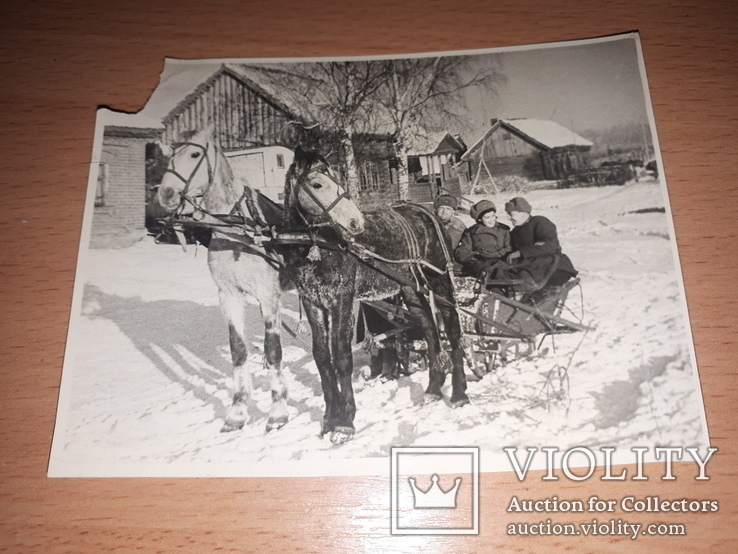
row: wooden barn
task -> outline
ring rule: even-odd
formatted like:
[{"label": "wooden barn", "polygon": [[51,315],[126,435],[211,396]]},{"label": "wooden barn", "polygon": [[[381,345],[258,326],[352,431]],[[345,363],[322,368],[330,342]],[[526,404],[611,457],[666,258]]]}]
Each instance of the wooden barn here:
[{"label": "wooden barn", "polygon": [[532,181],[561,179],[589,166],[589,152],[594,144],[572,131],[552,121],[532,119],[493,119],[489,130],[461,156],[458,168],[460,177],[464,183],[474,183],[481,179],[487,179],[510,175],[520,176]]},{"label": "wooden barn", "polygon": [[432,202],[437,195],[444,193],[448,193],[458,197],[461,195],[460,179],[456,167],[467,148],[460,136],[446,132],[438,134],[430,134],[427,139],[430,146],[425,153],[411,153],[407,159],[409,179],[409,200],[422,203]]},{"label": "wooden barn", "polygon": [[[224,64],[214,69],[212,64],[205,66],[188,66],[162,83],[143,112],[156,109],[164,126],[164,142],[174,142],[183,131],[205,127],[209,123],[213,123],[215,135],[223,151],[234,163],[236,169],[244,171],[256,188],[262,190],[275,200],[280,200],[286,172],[292,161],[292,154],[297,146],[310,147],[320,146],[339,169],[339,174],[346,175],[346,155],[335,145],[340,144],[340,131],[322,127],[309,119],[298,106],[287,105],[280,97],[279,91],[273,83],[268,85],[260,81],[259,73],[248,66],[233,64]],[[397,171],[398,162],[390,135],[355,135],[352,141],[359,178],[359,204],[367,207],[399,198]],[[166,101],[176,97],[170,90],[187,88],[192,91],[173,106]]]},{"label": "wooden barn", "polygon": [[[148,103],[144,113],[150,114],[152,110],[157,110],[165,129],[163,139],[167,143],[174,142],[182,132],[195,129],[201,129],[212,123],[220,146],[225,152],[276,145],[295,147],[303,142],[306,123],[300,116],[273,96],[246,75],[246,69],[233,65],[222,65],[213,70],[213,64],[202,67],[196,65],[190,70],[184,70],[171,77],[161,84],[150,101],[154,103],[150,110]],[[192,89],[184,98],[173,93],[173,89]]]}]

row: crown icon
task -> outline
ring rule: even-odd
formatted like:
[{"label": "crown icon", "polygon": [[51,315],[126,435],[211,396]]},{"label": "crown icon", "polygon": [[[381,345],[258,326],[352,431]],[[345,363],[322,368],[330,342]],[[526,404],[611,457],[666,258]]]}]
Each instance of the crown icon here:
[{"label": "crown icon", "polygon": [[460,477],[456,477],[454,486],[445,493],[438,484],[439,478],[437,474],[432,474],[432,483],[428,490],[424,492],[417,488],[414,477],[409,477],[408,479],[414,498],[414,508],[456,508],[456,496],[462,480]]}]

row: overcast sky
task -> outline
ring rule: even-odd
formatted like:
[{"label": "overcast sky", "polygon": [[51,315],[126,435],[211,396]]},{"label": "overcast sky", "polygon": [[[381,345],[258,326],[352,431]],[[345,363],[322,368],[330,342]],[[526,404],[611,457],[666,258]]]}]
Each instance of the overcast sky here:
[{"label": "overcast sky", "polygon": [[498,96],[474,94],[470,102],[470,112],[480,114],[479,132],[488,127],[490,118],[530,118],[552,120],[577,132],[606,128],[625,123],[648,123],[643,83],[640,73],[635,39],[633,35],[626,38],[605,42],[511,51],[491,56],[500,58],[502,72],[507,76],[507,83],[500,87]]}]

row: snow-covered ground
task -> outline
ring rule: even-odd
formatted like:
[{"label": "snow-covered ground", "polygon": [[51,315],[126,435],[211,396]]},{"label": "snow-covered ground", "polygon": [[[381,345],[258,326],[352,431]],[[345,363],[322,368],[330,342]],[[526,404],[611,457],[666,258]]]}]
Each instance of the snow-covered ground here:
[{"label": "snow-covered ground", "polygon": [[[231,369],[227,332],[207,266],[205,249],[156,244],[149,238],[126,250],[90,250],[78,275],[85,283],[80,315],[73,317],[50,473],[54,475],[279,475],[387,472],[391,446],[480,446],[483,470],[506,469],[494,463],[504,446],[557,446],[562,450],[576,446],[705,446],[707,442],[700,391],[693,358],[662,188],[651,180],[617,187],[533,191],[525,195],[537,212],[556,222],[563,248],[580,271],[583,287],[571,293],[568,307],[594,329],[588,332],[560,335],[543,343],[547,352],[509,362],[467,388],[472,404],[456,410],[444,402],[422,403],[428,373],[420,371],[396,381],[364,380],[367,355],[359,349],[355,357],[356,437],[339,447],[318,436],[324,406],[318,374],[309,347],[309,337],[283,335],[284,359],[290,396],[290,421],[282,430],[264,433],[270,398],[269,379],[261,367],[262,325],[257,304],[252,304],[254,391],[250,423],[240,432],[220,434],[221,421],[229,404]],[[284,321],[295,329],[299,316],[296,294],[286,294]],[[501,207],[510,196],[492,199]]]}]

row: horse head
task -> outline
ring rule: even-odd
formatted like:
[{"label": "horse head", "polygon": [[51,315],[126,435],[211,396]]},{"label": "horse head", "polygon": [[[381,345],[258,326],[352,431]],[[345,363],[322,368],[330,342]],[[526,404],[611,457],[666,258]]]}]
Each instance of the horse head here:
[{"label": "horse head", "polygon": [[233,175],[213,137],[213,130],[210,126],[201,130],[184,132],[171,146],[171,152],[165,173],[157,193],[158,203],[169,212],[175,212],[179,215],[191,215],[204,209],[212,210],[213,199],[227,201],[219,198],[223,193],[223,184],[233,184]]},{"label": "horse head", "polygon": [[324,159],[317,152],[305,152],[298,148],[295,152],[293,163],[287,175],[285,194],[286,203],[285,210],[287,217],[292,219],[291,223],[304,223],[310,225],[325,223],[335,225],[342,234],[353,236],[363,233],[365,223],[364,216],[357,206],[349,197],[345,189],[340,185]]}]

